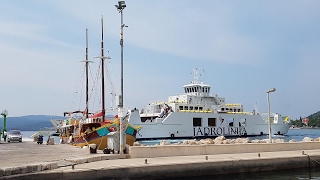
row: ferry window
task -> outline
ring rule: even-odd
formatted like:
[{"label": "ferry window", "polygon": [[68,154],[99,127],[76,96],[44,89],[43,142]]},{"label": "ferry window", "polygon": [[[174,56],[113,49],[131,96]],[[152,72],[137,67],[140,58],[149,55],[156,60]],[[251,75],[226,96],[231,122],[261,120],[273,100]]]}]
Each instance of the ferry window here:
[{"label": "ferry window", "polygon": [[216,118],[208,118],[208,126],[216,126]]},{"label": "ferry window", "polygon": [[238,112],[240,112],[240,109],[238,109]]},{"label": "ferry window", "polygon": [[185,88],[185,93],[187,93],[187,88]]},{"label": "ferry window", "polygon": [[183,106],[179,106],[179,110],[183,110]]},{"label": "ferry window", "polygon": [[210,91],[210,86],[208,89],[208,94]]},{"label": "ferry window", "polygon": [[201,126],[201,118],[193,118],[193,126]]},{"label": "ferry window", "polygon": [[193,106],[190,106],[190,110],[193,110]]},{"label": "ferry window", "polygon": [[221,108],[222,111],[224,111],[224,108]]},{"label": "ferry window", "polygon": [[184,110],[188,110],[188,106],[184,106]]},{"label": "ferry window", "polygon": [[204,88],[202,87],[201,86],[201,91],[204,92]]},{"label": "ferry window", "polygon": [[199,107],[199,110],[202,111],[203,109],[203,107]]},{"label": "ferry window", "polygon": [[195,107],[195,110],[198,110],[198,107]]}]

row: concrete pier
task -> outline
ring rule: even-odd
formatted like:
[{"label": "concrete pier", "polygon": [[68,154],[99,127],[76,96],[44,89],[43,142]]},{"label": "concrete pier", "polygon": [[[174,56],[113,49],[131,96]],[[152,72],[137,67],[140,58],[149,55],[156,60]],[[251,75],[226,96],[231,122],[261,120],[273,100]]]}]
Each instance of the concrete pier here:
[{"label": "concrete pier", "polygon": [[[298,168],[313,166],[319,166],[320,158],[320,149],[307,149],[275,151],[247,152],[237,152],[226,153],[176,156],[164,157],[154,157],[132,158],[115,154],[107,155],[98,150],[97,154],[90,154],[88,149],[81,149],[67,145],[38,145],[32,142],[23,142],[25,143],[0,144],[0,159],[5,156],[6,160],[1,163],[0,168],[0,179],[103,179],[160,179],[169,178],[219,174],[264,171]],[[20,149],[13,150],[17,145]],[[19,163],[20,158],[25,158]],[[29,163],[35,164],[35,166],[30,165]],[[10,153],[11,158],[7,157]]]}]

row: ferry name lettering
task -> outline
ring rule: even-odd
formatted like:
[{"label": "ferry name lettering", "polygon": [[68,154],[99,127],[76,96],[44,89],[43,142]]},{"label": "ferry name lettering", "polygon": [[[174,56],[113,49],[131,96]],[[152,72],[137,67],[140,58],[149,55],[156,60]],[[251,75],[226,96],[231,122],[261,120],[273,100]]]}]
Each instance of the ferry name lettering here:
[{"label": "ferry name lettering", "polygon": [[194,136],[212,136],[229,135],[242,135],[247,134],[245,127],[194,127]]}]

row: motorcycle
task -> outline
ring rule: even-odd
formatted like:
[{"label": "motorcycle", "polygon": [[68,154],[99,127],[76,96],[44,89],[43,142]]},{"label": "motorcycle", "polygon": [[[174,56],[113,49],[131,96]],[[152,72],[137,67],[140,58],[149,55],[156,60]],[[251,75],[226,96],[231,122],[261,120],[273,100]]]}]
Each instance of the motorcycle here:
[{"label": "motorcycle", "polygon": [[43,136],[41,135],[38,136],[37,144],[43,144]]}]

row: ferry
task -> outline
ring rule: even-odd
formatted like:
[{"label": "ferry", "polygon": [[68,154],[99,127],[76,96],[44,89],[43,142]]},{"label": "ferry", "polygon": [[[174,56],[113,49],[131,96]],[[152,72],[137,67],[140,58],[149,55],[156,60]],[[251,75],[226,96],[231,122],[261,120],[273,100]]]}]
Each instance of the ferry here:
[{"label": "ferry", "polygon": [[133,126],[140,126],[136,135],[136,140],[171,139],[178,139],[201,138],[224,136],[227,137],[237,137],[260,136],[269,134],[269,120],[272,134],[281,135],[288,133],[289,127],[289,116],[283,116],[277,113],[270,113],[270,120],[266,113],[252,112],[245,112],[242,104],[238,103],[226,103],[225,97],[220,97],[216,94],[210,94],[211,86],[203,83],[199,79],[199,70],[203,68],[197,68],[193,70],[194,78],[192,82],[183,86],[184,94],[173,96],[169,96],[167,102],[153,102],[149,104],[142,110],[135,109],[128,111],[128,122]]}]

